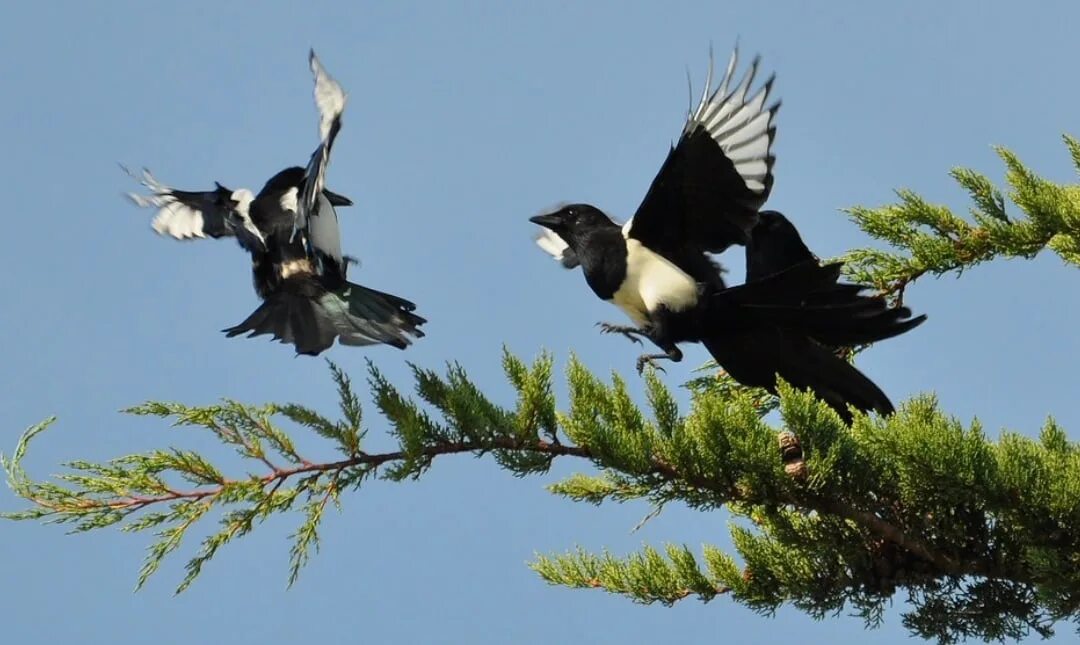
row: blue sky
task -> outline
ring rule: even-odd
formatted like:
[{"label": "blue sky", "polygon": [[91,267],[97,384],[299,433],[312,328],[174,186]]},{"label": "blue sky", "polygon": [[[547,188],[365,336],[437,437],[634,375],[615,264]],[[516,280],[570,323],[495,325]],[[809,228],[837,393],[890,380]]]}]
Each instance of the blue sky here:
[{"label": "blue sky", "polygon": [[[619,218],[631,215],[681,127],[688,104],[686,69],[700,88],[711,42],[722,62],[737,37],[745,54],[761,53],[785,104],[778,117],[776,184],[769,205],[790,215],[818,255],[831,256],[867,241],[838,209],[889,202],[901,186],[963,211],[968,202],[946,174],[956,164],[1003,177],[991,144],[1007,144],[1038,172],[1058,181],[1075,178],[1060,134],[1076,133],[1079,4],[1066,2],[1021,3],[569,2],[168,3],[22,3],[7,7],[0,28],[2,166],[9,232],[0,284],[4,368],[0,370],[0,445],[9,452],[22,428],[52,413],[61,420],[35,447],[26,465],[36,476],[51,473],[65,459],[99,459],[174,443],[218,453],[211,441],[115,411],[153,397],[205,404],[225,395],[247,401],[299,401],[332,412],[333,395],[325,365],[265,340],[226,339],[218,330],[241,320],[256,306],[245,256],[230,242],[181,243],[154,236],[143,212],[120,198],[132,185],[115,164],[149,165],[165,183],[196,190],[212,183],[258,188],[273,171],[305,161],[317,140],[306,52],[311,45],[351,97],[328,177],[331,186],[358,204],[341,212],[345,251],[363,259],[353,279],[413,299],[429,321],[427,337],[410,350],[334,348],[328,355],[359,379],[367,356],[403,385],[407,359],[431,368],[456,359],[500,401],[513,400],[498,367],[502,343],[527,358],[548,347],[563,361],[571,349],[595,370],[631,373],[635,352],[622,339],[599,336],[592,324],[620,314],[532,247],[527,217],[560,200],[591,201]],[[550,476],[515,480],[486,460],[444,459],[419,483],[371,485],[326,519],[322,551],[290,592],[285,590],[288,537],[295,518],[270,522],[240,544],[227,547],[186,595],[171,597],[183,560],[168,563],[142,593],[132,594],[146,538],[112,532],[71,537],[57,527],[7,523],[0,527],[0,551],[6,554],[0,612],[7,643],[147,642],[294,642],[548,643],[856,641],[867,637],[859,620],[845,616],[817,623],[787,607],[769,621],[725,600],[643,608],[618,597],[545,586],[524,564],[534,552],[582,546],[628,552],[645,542],[726,543],[727,516],[671,508],[636,534],[629,531],[649,508],[574,505],[545,493],[543,485],[584,466],[564,463]],[[960,279],[924,280],[908,291],[908,303],[931,318],[922,328],[865,353],[859,365],[897,401],[930,390],[959,418],[1030,433],[1051,413],[1077,438],[1074,363],[1080,352],[1076,271],[1049,255],[977,267]],[[907,642],[897,599],[877,642]],[[679,384],[707,357],[701,348],[687,347],[687,360],[667,372]],[[1,490],[0,509],[19,506],[8,489]],[[372,441],[380,444],[381,421],[371,413]],[[741,255],[727,259],[737,278]],[[1058,641],[1075,638],[1064,625]]]}]

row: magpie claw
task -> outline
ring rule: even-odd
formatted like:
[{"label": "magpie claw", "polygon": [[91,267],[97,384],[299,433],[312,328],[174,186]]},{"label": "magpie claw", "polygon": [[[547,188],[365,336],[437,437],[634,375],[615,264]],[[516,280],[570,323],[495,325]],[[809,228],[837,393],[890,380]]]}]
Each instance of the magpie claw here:
[{"label": "magpie claw", "polygon": [[639,376],[643,375],[644,369],[647,364],[654,369],[666,374],[666,369],[657,363],[657,358],[651,355],[646,354],[638,357],[636,364],[636,368]]},{"label": "magpie claw", "polygon": [[644,335],[641,331],[635,328],[616,325],[604,322],[599,322],[595,324],[601,328],[601,333],[608,334],[620,334],[631,341],[640,345],[642,342],[639,336]]}]

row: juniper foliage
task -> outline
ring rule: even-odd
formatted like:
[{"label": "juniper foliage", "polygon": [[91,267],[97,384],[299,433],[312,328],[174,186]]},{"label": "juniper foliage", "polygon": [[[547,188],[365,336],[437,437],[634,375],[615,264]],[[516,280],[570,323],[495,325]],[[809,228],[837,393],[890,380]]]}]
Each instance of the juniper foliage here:
[{"label": "juniper foliage", "polygon": [[[977,422],[965,423],[942,412],[932,395],[909,400],[889,419],[858,414],[849,427],[828,406],[782,383],[777,398],[712,372],[690,382],[690,407],[682,411],[673,392],[652,372],[643,380],[647,406],[636,405],[627,382],[616,374],[602,380],[571,356],[565,374],[570,397],[561,407],[554,396],[554,359],[546,353],[529,364],[507,351],[502,366],[518,397],[511,407],[493,401],[454,363],[441,372],[413,366],[413,394],[404,393],[369,362],[367,383],[386,430],[398,444],[394,452],[365,452],[366,423],[359,397],[347,375],[331,364],[341,409],[337,420],[302,405],[250,405],[228,400],[204,407],[152,401],[124,412],[169,420],[175,425],[211,433],[252,465],[255,473],[228,476],[212,457],[177,447],[124,456],[102,463],[72,461],[56,480],[35,480],[21,466],[30,442],[55,421],[51,418],[24,431],[11,457],[0,457],[11,488],[30,505],[6,518],[69,524],[76,533],[118,525],[124,531],[155,534],[136,584],[143,585],[166,558],[178,550],[190,528],[214,510],[220,524],[191,554],[177,592],[186,590],[221,547],[247,534],[271,515],[291,513],[297,516],[287,580],[292,584],[317,544],[326,505],[377,481],[418,479],[443,454],[489,455],[514,476],[545,474],[555,458],[582,460],[585,471],[548,486],[552,492],[577,502],[646,502],[658,507],[677,501],[704,512],[728,508],[735,552],[672,543],[623,556],[578,550],[538,556],[530,566],[547,582],[568,587],[601,589],[639,602],[671,604],[690,597],[708,601],[723,595],[767,616],[786,602],[817,618],[852,610],[870,626],[880,625],[885,607],[898,593],[907,599],[904,624],[913,634],[947,643],[964,638],[1003,639],[1049,633],[1060,620],[1080,624],[1080,447],[1050,418],[1034,438],[1008,431],[989,439]],[[975,202],[967,219],[904,190],[897,205],[848,211],[857,226],[896,250],[854,250],[845,257],[850,275],[898,299],[919,276],[957,272],[997,257],[1030,257],[1048,247],[1070,265],[1080,265],[1080,185],[1058,185],[1037,177],[1008,151],[1000,148],[1015,214],[1006,213],[1006,198],[987,178],[967,169],[952,172]],[[298,452],[292,436],[311,431],[338,453],[334,461],[311,461]],[[1067,136],[1065,141],[1080,171],[1080,142]],[[778,408],[777,425],[764,418]]]}]

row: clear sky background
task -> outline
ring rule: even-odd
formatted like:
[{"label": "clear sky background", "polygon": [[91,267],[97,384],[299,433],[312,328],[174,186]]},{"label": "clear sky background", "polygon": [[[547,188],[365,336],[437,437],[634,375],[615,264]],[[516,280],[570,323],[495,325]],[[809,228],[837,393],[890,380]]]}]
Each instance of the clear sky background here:
[{"label": "clear sky background", "polygon": [[[33,448],[26,466],[40,477],[70,459],[100,459],[175,443],[221,455],[214,442],[152,420],[123,417],[116,410],[150,398],[207,404],[224,395],[246,401],[295,401],[335,411],[326,364],[265,340],[227,339],[217,330],[240,321],[256,306],[247,259],[231,241],[181,243],[153,235],[145,212],[120,197],[134,186],[115,164],[148,165],[166,183],[185,188],[259,186],[277,169],[306,161],[318,138],[306,53],[311,45],[351,96],[329,174],[330,186],[358,203],[341,211],[345,251],[363,259],[353,279],[413,299],[429,321],[426,338],[409,350],[334,348],[327,355],[362,381],[367,357],[407,387],[406,359],[431,368],[456,359],[500,402],[513,402],[499,364],[502,343],[527,358],[548,347],[563,364],[572,349],[593,369],[631,374],[637,351],[620,338],[600,336],[592,323],[621,315],[533,247],[527,217],[560,200],[591,201],[620,219],[632,214],[682,125],[688,105],[686,70],[700,89],[711,42],[721,65],[737,37],[747,58],[759,51],[785,105],[778,116],[776,183],[769,205],[790,215],[817,254],[829,257],[868,242],[839,209],[887,203],[901,186],[964,211],[969,201],[946,173],[957,164],[1003,178],[992,144],[1007,144],[1037,171],[1059,182],[1075,176],[1060,134],[1079,134],[1075,2],[708,2],[311,2],[37,2],[5,5],[0,26],[0,161],[7,206],[0,325],[4,359],[0,374],[0,446],[9,454],[22,428],[54,413],[61,419]],[[868,637],[858,619],[842,616],[817,623],[788,607],[766,620],[726,600],[641,608],[617,596],[545,586],[524,564],[535,551],[609,547],[618,554],[666,541],[727,544],[725,513],[700,514],[673,507],[632,535],[647,506],[575,506],[542,488],[585,464],[561,464],[550,476],[515,479],[486,459],[441,459],[419,483],[373,483],[325,520],[322,550],[291,591],[285,591],[288,539],[297,517],[272,521],[221,553],[187,594],[171,596],[192,542],[138,594],[131,593],[148,537],[109,532],[67,537],[61,527],[0,523],[0,619],[6,643],[145,643],[229,642],[548,643],[860,641]],[[930,322],[861,356],[859,365],[898,402],[919,392],[936,391],[946,410],[987,427],[1035,433],[1049,412],[1078,438],[1075,366],[1080,351],[1078,273],[1047,253],[1032,261],[994,262],[955,278],[920,280],[906,297]],[[670,383],[682,383],[708,356],[689,346],[685,362],[667,370]],[[876,642],[908,642],[900,623],[901,595]],[[372,442],[385,446],[381,420],[371,412]],[[741,252],[726,256],[734,278],[741,276]],[[0,509],[21,507],[5,487]],[[1074,643],[1075,633],[1064,624],[1057,641]]]}]

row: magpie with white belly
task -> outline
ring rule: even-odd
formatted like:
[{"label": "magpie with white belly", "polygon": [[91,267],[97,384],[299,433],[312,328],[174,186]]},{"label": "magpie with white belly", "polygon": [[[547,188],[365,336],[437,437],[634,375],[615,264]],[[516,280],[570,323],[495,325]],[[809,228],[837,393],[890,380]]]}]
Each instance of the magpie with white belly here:
[{"label": "magpie with white belly", "polygon": [[[530,220],[546,228],[536,242],[569,269],[580,265],[593,292],[622,309],[637,326],[629,327],[600,323],[605,332],[648,338],[665,352],[640,356],[638,370],[658,359],[682,360],[678,342],[701,342],[725,370],[741,383],[775,391],[777,375],[798,387],[809,388],[848,419],[847,405],[887,414],[893,405],[875,384],[826,347],[860,344],[895,336],[923,322],[905,308],[889,308],[882,298],[862,295],[863,286],[839,283],[839,263],[821,266],[783,215],[758,213],[772,187],[774,119],[779,103],[766,106],[773,82],[771,77],[755,93],[749,93],[760,60],[755,59],[741,81],[729,90],[737,60],[735,52],[718,87],[713,90],[711,69],[704,93],[633,218],[621,226],[593,205],[572,204]],[[712,256],[735,244],[748,246],[748,281],[728,289]]]},{"label": "magpie with white belly", "polygon": [[288,167],[270,178],[257,195],[246,189],[231,190],[218,183],[213,191],[196,192],[176,190],[161,183],[146,169],[138,179],[150,195],[128,194],[135,205],[158,209],[151,225],[157,233],[180,239],[233,237],[251,255],[254,287],[263,304],[242,322],[225,330],[226,336],[271,334],[274,339],[293,344],[298,354],[317,355],[337,341],[344,345],[386,344],[403,349],[424,333],[418,327],[427,321],[414,313],[413,302],[346,281],[347,268],[354,260],[342,254],[336,206],[350,206],[353,201],[324,187],[330,151],[340,129],[346,96],[340,85],[328,75],[312,50],[308,60],[315,79],[314,97],[320,114],[320,142],[306,167]]}]

